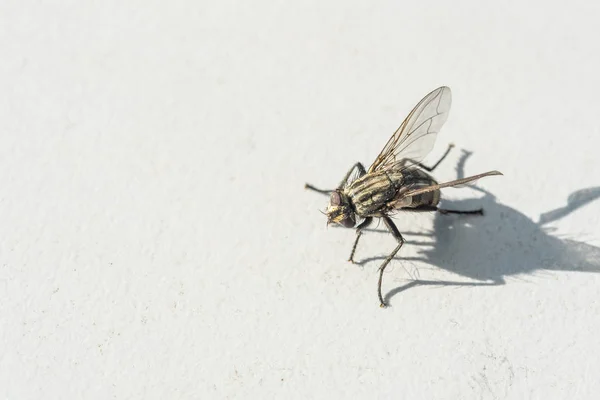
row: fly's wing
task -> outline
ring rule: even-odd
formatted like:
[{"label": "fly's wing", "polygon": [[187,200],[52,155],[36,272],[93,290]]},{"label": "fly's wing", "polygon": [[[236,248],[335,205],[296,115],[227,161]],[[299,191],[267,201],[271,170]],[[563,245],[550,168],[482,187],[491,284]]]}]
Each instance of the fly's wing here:
[{"label": "fly's wing", "polygon": [[490,171],[485,173],[484,173],[465,178],[452,181],[440,184],[433,185],[411,189],[406,190],[401,193],[401,195],[394,199],[392,203],[388,204],[392,208],[397,208],[403,206],[403,200],[419,194],[425,193],[441,189],[447,187],[461,186],[487,176],[504,175],[498,171]]},{"label": "fly's wing", "polygon": [[419,162],[428,154],[433,147],[437,134],[447,119],[451,104],[451,90],[447,87],[440,87],[427,95],[417,104],[389,140],[368,171],[369,173],[394,167],[407,162]]}]

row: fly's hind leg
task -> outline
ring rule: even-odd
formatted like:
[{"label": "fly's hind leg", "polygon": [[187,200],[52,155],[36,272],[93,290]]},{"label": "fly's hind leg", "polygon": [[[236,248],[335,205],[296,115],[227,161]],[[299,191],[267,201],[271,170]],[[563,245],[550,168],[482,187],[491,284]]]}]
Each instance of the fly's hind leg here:
[{"label": "fly's hind leg", "polygon": [[349,262],[354,263],[354,256],[357,245],[362,234],[362,229],[363,229],[370,225],[373,219],[372,217],[367,217],[362,223],[357,226],[356,231],[356,238],[352,248],[350,256],[348,260]]},{"label": "fly's hind leg", "polygon": [[436,211],[442,214],[451,214],[474,215],[484,215],[483,208],[472,210],[451,210],[439,208],[435,206],[427,205],[423,205],[410,209],[406,209],[408,208],[402,209],[407,211],[424,212],[429,212]]},{"label": "fly's hind leg", "polygon": [[[366,174],[366,171],[362,163],[358,162],[354,164],[346,174],[336,189],[342,189],[346,184],[352,173],[354,169],[358,169],[359,177],[360,177]],[[327,190],[319,189],[314,186],[310,184],[306,183],[305,185],[305,189],[313,190],[319,193],[326,194],[330,194],[334,190]]]},{"label": "fly's hind leg", "polygon": [[481,208],[474,210],[450,210],[438,208],[436,210],[442,214],[452,214],[473,215],[479,215],[483,216],[484,214],[483,208]]},{"label": "fly's hind leg", "polygon": [[384,261],[379,269],[378,291],[378,295],[380,302],[380,307],[385,308],[387,305],[383,298],[381,290],[383,274],[385,269],[389,263],[400,249],[404,243],[404,239],[391,219],[391,218],[387,217],[383,217],[383,221],[388,229],[397,241],[399,243],[396,247]]},{"label": "fly's hind leg", "polygon": [[446,151],[438,161],[431,167],[429,167],[419,162],[416,162],[412,160],[408,159],[406,160],[417,165],[421,168],[429,172],[432,172],[446,157],[454,146],[454,144],[449,144],[449,145]]}]

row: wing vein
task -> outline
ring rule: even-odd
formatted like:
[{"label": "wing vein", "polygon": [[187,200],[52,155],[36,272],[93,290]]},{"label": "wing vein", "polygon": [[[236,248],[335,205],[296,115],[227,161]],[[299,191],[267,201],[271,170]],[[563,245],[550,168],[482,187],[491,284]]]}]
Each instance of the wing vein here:
[{"label": "wing vein", "polygon": [[400,126],[388,141],[374,162],[369,168],[369,172],[392,168],[408,161],[419,162],[427,155],[434,145],[436,137],[447,118],[451,104],[451,90],[447,87],[440,87],[427,95],[414,107]]}]

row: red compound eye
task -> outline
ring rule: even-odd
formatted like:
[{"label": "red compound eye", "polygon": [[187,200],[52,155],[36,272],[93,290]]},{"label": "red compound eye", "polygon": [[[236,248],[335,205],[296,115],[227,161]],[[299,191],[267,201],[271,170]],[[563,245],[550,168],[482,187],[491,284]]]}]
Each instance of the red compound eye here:
[{"label": "red compound eye", "polygon": [[335,206],[340,206],[341,204],[341,197],[339,193],[337,192],[333,192],[330,197],[330,205]]},{"label": "red compound eye", "polygon": [[351,228],[354,227],[355,223],[354,219],[349,216],[348,216],[343,219],[342,218],[341,225],[342,225],[347,228]]}]

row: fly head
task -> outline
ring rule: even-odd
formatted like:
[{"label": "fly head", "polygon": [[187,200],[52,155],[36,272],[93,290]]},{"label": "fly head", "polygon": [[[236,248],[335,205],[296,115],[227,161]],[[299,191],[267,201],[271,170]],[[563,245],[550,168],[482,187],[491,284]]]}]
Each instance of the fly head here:
[{"label": "fly head", "polygon": [[348,228],[354,227],[356,223],[356,219],[353,207],[349,197],[339,190],[337,190],[331,193],[329,204],[326,213],[328,220],[326,224],[335,223]]}]

